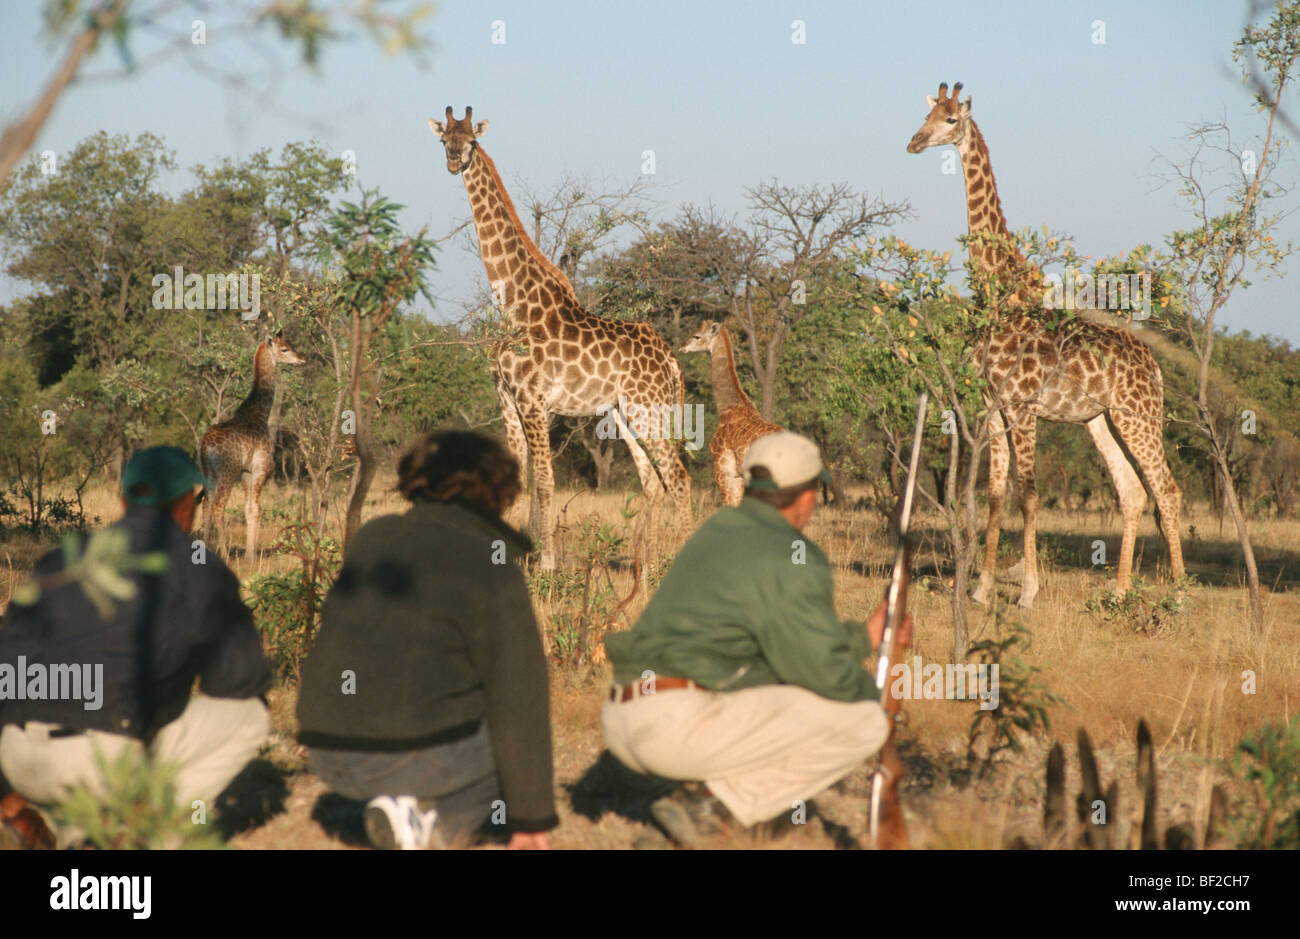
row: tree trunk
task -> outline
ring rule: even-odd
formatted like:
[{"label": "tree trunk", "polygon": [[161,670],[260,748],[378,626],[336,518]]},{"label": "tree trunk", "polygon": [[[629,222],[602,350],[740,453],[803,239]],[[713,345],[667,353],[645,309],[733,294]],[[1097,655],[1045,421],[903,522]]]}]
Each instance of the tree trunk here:
[{"label": "tree trunk", "polygon": [[596,471],[596,490],[603,490],[609,488],[612,472],[612,465],[616,452],[615,448],[606,441],[598,441],[594,444],[585,437],[580,440],[591,457]]},{"label": "tree trunk", "polygon": [[[969,532],[965,530],[962,510],[958,498],[956,483],[959,476],[960,434],[954,432],[951,436],[946,485],[942,492],[950,523],[950,534],[954,563],[954,573],[951,603],[953,619],[953,663],[965,661],[969,648],[969,630],[967,618],[967,602],[971,557]],[[971,508],[978,469],[978,461],[973,454],[966,475],[964,490],[967,514]]]},{"label": "tree trunk", "polygon": [[1258,570],[1245,519],[1227,465],[1226,456],[1216,444],[1214,454],[1223,481],[1223,499],[1232,516],[1237,531],[1246,569],[1252,620],[1252,630],[1257,633],[1261,630],[1263,617]]},{"label": "tree trunk", "polygon": [[343,543],[344,552],[360,525],[363,506],[376,470],[371,447],[370,426],[370,402],[363,393],[367,346],[366,337],[360,313],[355,308],[352,312],[352,331],[349,396],[355,422],[355,449],[358,462],[353,474],[353,485],[345,520]]},{"label": "tree trunk", "polygon": [[101,32],[113,30],[128,0],[114,0],[109,7],[101,11],[93,11],[87,16],[91,23],[77,36],[55,75],[31,109],[19,120],[6,127],[0,139],[0,185],[7,179],[21,158],[34,143],[53,110],[55,104],[64,90],[75,78],[83,61],[95,50]]},{"label": "tree trunk", "polygon": [[843,485],[842,475],[837,469],[830,469],[831,478],[830,491],[836,506],[840,508],[847,508],[849,504]]},{"label": "tree trunk", "polygon": [[353,486],[346,516],[343,547],[345,552],[349,543],[361,524],[362,510],[377,468],[372,451],[368,425],[362,432],[362,420],[358,416],[358,431],[356,437],[357,464],[353,474]]}]

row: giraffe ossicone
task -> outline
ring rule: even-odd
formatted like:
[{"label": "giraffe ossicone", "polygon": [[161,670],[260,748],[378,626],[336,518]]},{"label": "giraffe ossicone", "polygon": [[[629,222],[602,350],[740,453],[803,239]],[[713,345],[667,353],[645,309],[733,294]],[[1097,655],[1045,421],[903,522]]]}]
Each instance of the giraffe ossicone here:
[{"label": "giraffe ossicone", "polygon": [[[537,489],[531,519],[543,568],[555,568],[554,478],[549,437],[552,415],[583,417],[614,414],[619,421],[628,407],[655,414],[675,406],[680,414],[685,407],[682,373],[670,347],[648,323],[608,319],[588,313],[581,307],[567,277],[538,249],[524,229],[495,165],[478,144],[489,122],[472,123],[470,106],[459,121],[448,105],[445,121],[429,120],[428,125],[444,146],[448,172],[462,177],[469,200],[486,275],[509,331],[492,349],[492,374],[502,409],[508,446],[521,467],[521,491],[527,491],[527,470],[531,465]],[[690,482],[674,438],[660,435],[641,438],[621,427],[649,504],[652,538],[665,491],[674,499],[680,529],[690,526]]]},{"label": "giraffe ossicone", "polygon": [[971,98],[959,101],[962,84],[956,83],[950,96],[945,82],[936,96],[925,96],[930,112],[906,148],[911,154],[949,143],[956,147],[963,168],[974,293],[992,317],[976,348],[989,412],[989,518],[983,566],[972,600],[986,603],[993,590],[1002,510],[1008,479],[1010,451],[1014,450],[1024,527],[1024,567],[1020,606],[1030,608],[1039,587],[1036,548],[1037,494],[1035,472],[1036,421],[1040,419],[1085,424],[1104,460],[1118,494],[1123,522],[1121,549],[1116,572],[1117,590],[1129,589],[1136,536],[1148,489],[1156,502],[1157,517],[1169,550],[1172,576],[1177,580],[1185,574],[1178,526],[1182,497],[1165,457],[1163,441],[1163,377],[1152,351],[1129,331],[1075,318],[1051,330],[1040,320],[1053,286],[1018,250],[1007,228],[984,139],[971,116]]}]

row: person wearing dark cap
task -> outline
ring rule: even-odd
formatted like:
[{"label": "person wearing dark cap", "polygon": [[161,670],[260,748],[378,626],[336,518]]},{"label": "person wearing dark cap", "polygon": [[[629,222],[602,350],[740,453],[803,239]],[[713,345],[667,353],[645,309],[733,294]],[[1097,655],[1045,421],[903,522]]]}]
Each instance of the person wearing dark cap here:
[{"label": "person wearing dark cap", "polygon": [[[218,557],[193,544],[191,535],[197,490],[207,483],[189,457],[176,447],[153,447],[136,452],[125,466],[121,482],[124,518],[91,538],[121,539],[126,552],[118,571],[130,587],[113,591],[107,603],[86,570],[68,567],[63,549],[46,554],[35,564],[31,602],[11,601],[0,630],[0,773],[20,796],[42,809],[58,804],[79,786],[103,795],[104,783],[95,760],[98,751],[110,764],[128,750],[175,768],[175,799],[188,810],[197,799],[211,809],[218,795],[259,751],[270,733],[269,713],[262,697],[271,684],[271,673],[249,610],[241,600],[238,580]],[[196,677],[199,694],[190,696]]]},{"label": "person wearing dark cap", "polygon": [[[815,444],[798,434],[782,431],[756,439],[744,460],[745,495],[739,507],[721,507],[686,543],[633,629],[606,637],[605,644],[615,677],[602,709],[602,728],[610,752],[635,773],[705,784],[683,789],[652,804],[651,815],[675,841],[689,846],[700,842],[700,821],[723,831],[732,822],[751,827],[796,809],[877,752],[887,738],[888,724],[865,660],[880,641],[884,618],[883,604],[864,624],[839,619],[833,605],[832,571],[825,553],[801,533],[815,509],[819,484],[830,481]],[[898,638],[905,647],[910,642],[910,619],[903,622]]]},{"label": "person wearing dark cap", "polygon": [[508,835],[511,849],[547,849],[546,832],[558,824],[554,803],[547,667],[525,579],[515,560],[532,549],[529,540],[501,519],[520,492],[518,463],[496,440],[474,432],[440,431],[427,435],[399,461],[398,489],[412,504],[407,513],[374,518],[360,529],[349,544],[341,570],[323,605],[321,627],[304,666],[298,706],[300,742],[308,747],[312,768],[335,793],[366,803],[363,822],[371,843],[378,848],[424,849],[468,840],[481,831]]}]

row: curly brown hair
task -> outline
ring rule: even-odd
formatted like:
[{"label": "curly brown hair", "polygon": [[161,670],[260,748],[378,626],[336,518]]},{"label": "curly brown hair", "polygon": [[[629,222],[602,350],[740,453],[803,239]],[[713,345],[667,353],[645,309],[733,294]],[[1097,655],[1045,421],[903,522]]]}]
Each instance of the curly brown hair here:
[{"label": "curly brown hair", "polygon": [[397,489],[411,502],[421,501],[444,502],[460,499],[477,502],[500,516],[514,503],[521,491],[519,463],[496,439],[471,431],[441,430],[428,434],[399,460]]}]

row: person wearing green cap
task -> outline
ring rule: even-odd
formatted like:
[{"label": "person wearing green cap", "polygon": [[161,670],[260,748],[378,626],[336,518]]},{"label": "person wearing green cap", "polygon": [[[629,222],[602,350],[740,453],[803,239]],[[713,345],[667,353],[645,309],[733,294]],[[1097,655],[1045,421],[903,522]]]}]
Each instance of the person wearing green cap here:
[{"label": "person wearing green cap", "polygon": [[[111,604],[95,598],[92,581],[69,574],[62,549],[47,554],[36,563],[33,576],[41,591],[34,603],[11,602],[0,628],[0,772],[19,795],[43,810],[59,803],[81,784],[102,794],[105,787],[96,763],[96,752],[112,763],[125,749],[175,768],[176,802],[190,812],[197,800],[211,810],[218,795],[256,754],[268,737],[271,722],[263,697],[272,676],[249,610],[241,600],[238,580],[217,555],[208,553],[191,536],[198,487],[208,484],[187,454],[175,447],[152,447],[133,454],[122,474],[123,518],[109,530],[124,534],[128,557],[152,563],[123,565],[129,596],[114,592]],[[66,676],[57,689],[47,676]],[[199,694],[190,695],[197,677]],[[61,844],[75,835],[64,831]],[[79,682],[65,680],[76,672]]]},{"label": "person wearing green cap", "polygon": [[[690,846],[711,829],[725,830],[731,822],[750,827],[793,811],[877,752],[887,738],[888,725],[872,675],[862,665],[880,641],[884,618],[883,603],[866,623],[840,620],[834,609],[832,575],[826,553],[801,533],[815,510],[818,488],[828,477],[815,443],[797,434],[781,430],[753,442],[744,461],[745,496],[739,507],[721,507],[687,542],[632,630],[611,635],[604,641],[615,679],[602,708],[602,729],[611,753],[635,773],[704,784],[683,788],[651,805],[651,815],[676,842]],[[910,644],[909,618],[900,627],[899,642]]]}]

